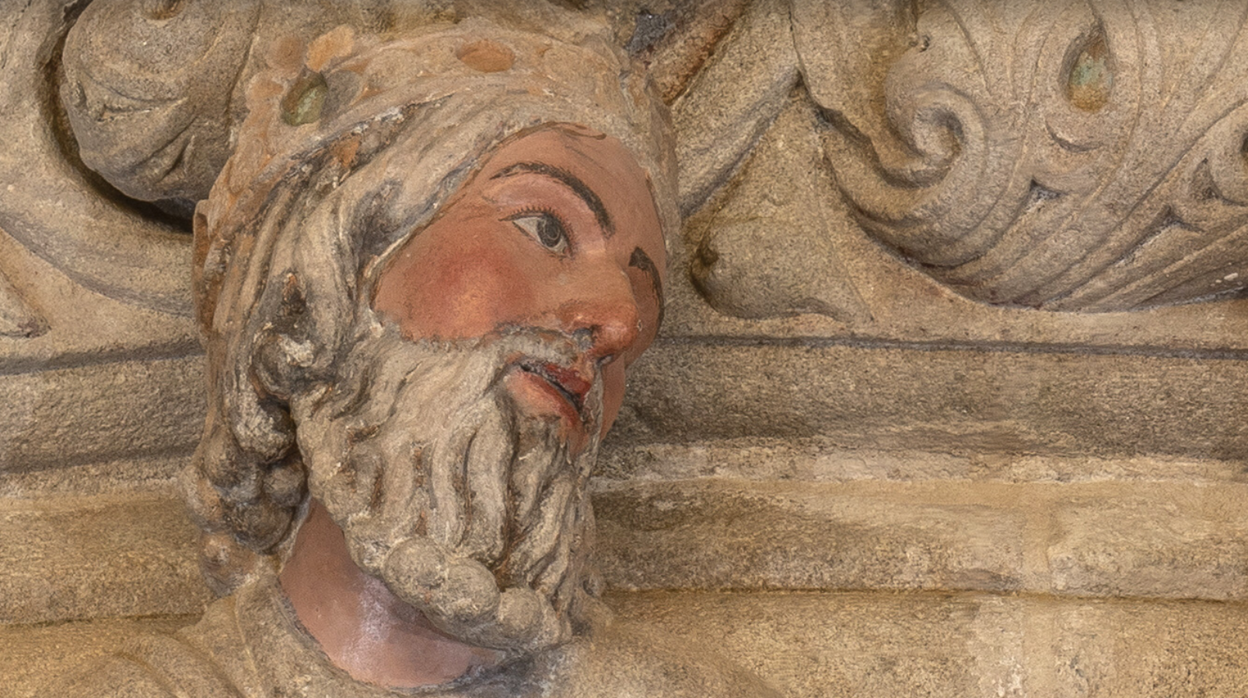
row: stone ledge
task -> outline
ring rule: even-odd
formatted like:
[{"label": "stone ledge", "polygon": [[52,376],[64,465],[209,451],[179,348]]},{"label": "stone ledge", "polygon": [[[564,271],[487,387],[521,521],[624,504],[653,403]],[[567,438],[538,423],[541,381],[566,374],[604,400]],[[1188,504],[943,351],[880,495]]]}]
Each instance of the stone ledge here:
[{"label": "stone ledge", "polygon": [[178,474],[191,463],[191,454],[173,457],[139,457],[73,466],[66,466],[28,472],[0,472],[0,503],[7,499],[35,500],[44,498],[75,497],[90,497],[98,495],[135,495],[143,492],[173,499]]},{"label": "stone ledge", "polygon": [[652,592],[610,594],[609,602],[624,617],[645,621],[690,642],[712,642],[719,651],[756,671],[794,698],[923,696],[933,698],[1215,698],[1239,698],[1248,682],[1248,605],[1213,602],[1111,601],[964,594],[794,593],[730,594]]},{"label": "stone ledge", "polygon": [[1029,586],[1025,567],[1028,527],[1025,511],[1011,509],[998,491],[957,499],[903,484],[738,482],[702,480],[626,485],[596,494],[599,562],[609,585],[623,589],[883,589],[900,590],[939,589],[1014,590]]},{"label": "stone ledge", "polygon": [[1049,543],[1045,552],[1055,592],[1095,596],[1169,597],[1240,600],[1248,599],[1248,513],[1244,511],[1245,486],[1191,486],[1122,488],[1106,485],[1096,488],[1105,494],[1103,499],[1084,496],[1060,502],[1054,507]]},{"label": "stone ledge", "polygon": [[199,613],[212,596],[201,578],[197,562],[197,531],[188,518],[181,502],[169,496],[146,494],[134,496],[63,497],[34,500],[0,499],[0,573],[0,623],[30,623],[106,617]]},{"label": "stone ledge", "polygon": [[910,449],[842,448],[824,439],[787,440],[771,438],[748,438],[680,443],[633,444],[611,436],[603,444],[595,474],[605,481],[662,480],[709,478],[760,481],[768,480],[834,482],[870,480],[904,482],[947,480],[1017,483],[1035,482],[1059,484],[1116,481],[1131,482],[1248,483],[1242,458],[1221,460],[1142,455],[1114,457],[1047,455],[1012,453],[981,453],[950,448],[935,452]]},{"label": "stone ledge", "polygon": [[0,395],[6,396],[0,406],[0,472],[25,471],[149,455],[175,456],[190,453],[198,442],[205,414],[202,373],[204,360],[201,355],[180,358],[110,362],[72,368],[0,375]]},{"label": "stone ledge", "polygon": [[[1240,698],[1248,681],[1248,606],[1239,603],[1062,599],[975,594],[787,593],[612,592],[606,600],[624,618],[648,623],[689,642],[710,646],[768,679],[792,698],[924,696],[934,698]],[[126,636],[142,632],[171,632],[195,620],[194,616],[143,619],[117,619],[38,626],[0,626],[0,670],[7,696],[34,697],[47,677],[81,669]]]},{"label": "stone ledge", "polygon": [[[1065,596],[1248,600],[1248,515],[1238,505],[1248,493],[1246,484],[1117,483],[1111,482],[1074,484],[939,482],[745,482],[697,480],[619,485],[601,482],[594,499],[599,527],[599,564],[609,585],[620,590],[688,589],[851,590],[1021,592]],[[177,497],[165,488],[91,496],[67,494],[0,498],[0,576],[0,623],[197,612],[210,597],[196,566],[195,530]]]},{"label": "stone ledge", "polygon": [[1135,483],[1107,482],[1072,484],[945,481],[923,482],[750,482],[709,479],[622,484],[600,482],[594,503],[599,530],[599,563],[609,585],[624,589],[755,589],[1017,591],[1045,594],[1224,600],[1248,600],[1248,513],[1238,504],[1248,497],[1248,484]]},{"label": "stone ledge", "polygon": [[142,633],[170,633],[197,620],[197,615],[164,618],[92,620],[40,626],[0,626],[0,675],[3,679],[5,695],[14,698],[33,698],[43,695],[40,689],[53,678],[69,673],[81,671],[125,639]]},{"label": "stone ledge", "polygon": [[1248,361],[1222,358],[1044,351],[992,350],[970,347],[867,346],[759,339],[705,338],[661,341],[636,363],[616,440],[622,443],[663,443],[752,438],[801,439],[822,438],[842,448],[1115,456],[1163,455],[1230,460],[1248,451],[1248,404],[1240,397],[1248,391]]}]

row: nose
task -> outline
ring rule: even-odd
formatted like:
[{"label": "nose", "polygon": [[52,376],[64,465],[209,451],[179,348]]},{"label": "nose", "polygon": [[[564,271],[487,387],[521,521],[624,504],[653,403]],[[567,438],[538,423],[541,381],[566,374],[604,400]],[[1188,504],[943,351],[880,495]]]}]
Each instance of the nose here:
[{"label": "nose", "polygon": [[627,273],[616,265],[596,265],[570,280],[564,289],[564,299],[558,310],[558,320],[562,331],[575,336],[588,334],[590,340],[589,357],[604,365],[619,357],[635,345],[640,333],[640,311]]}]

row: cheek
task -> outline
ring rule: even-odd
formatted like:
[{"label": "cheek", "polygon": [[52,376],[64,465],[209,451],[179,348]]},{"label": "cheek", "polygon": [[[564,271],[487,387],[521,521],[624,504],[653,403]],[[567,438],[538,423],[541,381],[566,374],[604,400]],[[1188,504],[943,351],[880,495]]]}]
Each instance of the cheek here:
[{"label": "cheek", "polygon": [[626,384],[626,372],[623,362],[615,361],[606,367],[603,372],[604,393],[603,402],[603,419],[601,435],[605,437],[616,418],[623,403]]},{"label": "cheek", "polygon": [[374,306],[382,314],[398,322],[404,334],[410,338],[447,339],[476,338],[487,334],[501,325],[520,321],[535,299],[531,281],[503,246],[488,243],[478,236],[466,235],[450,239],[444,237],[417,238],[382,279]]}]

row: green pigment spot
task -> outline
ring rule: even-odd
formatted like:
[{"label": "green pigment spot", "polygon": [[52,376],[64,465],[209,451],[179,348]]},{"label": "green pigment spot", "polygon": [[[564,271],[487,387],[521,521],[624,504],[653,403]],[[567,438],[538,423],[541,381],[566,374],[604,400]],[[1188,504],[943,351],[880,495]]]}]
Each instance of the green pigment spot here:
[{"label": "green pigment spot", "polygon": [[328,89],[325,79],[320,73],[310,73],[299,78],[284,98],[282,104],[282,117],[286,124],[296,126],[314,122],[320,119]]},{"label": "green pigment spot", "polygon": [[1072,64],[1067,82],[1067,95],[1072,104],[1085,111],[1097,111],[1108,102],[1114,76],[1109,66],[1109,55],[1108,46],[1102,32],[1097,31],[1087,42]]}]

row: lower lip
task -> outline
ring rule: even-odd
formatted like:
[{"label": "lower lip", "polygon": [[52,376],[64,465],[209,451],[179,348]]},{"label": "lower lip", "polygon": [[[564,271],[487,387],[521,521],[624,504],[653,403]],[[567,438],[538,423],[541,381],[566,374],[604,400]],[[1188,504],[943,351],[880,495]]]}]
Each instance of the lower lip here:
[{"label": "lower lip", "polygon": [[583,427],[581,415],[558,388],[539,375],[517,368],[510,373],[506,379],[513,394],[519,401],[539,414],[552,414],[561,418],[567,425],[578,429]]}]

